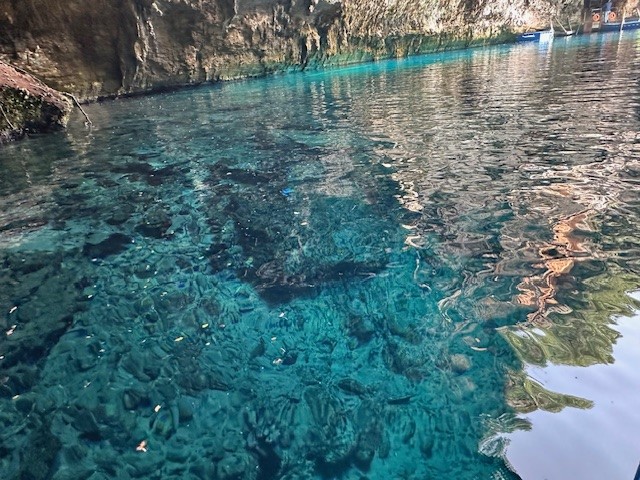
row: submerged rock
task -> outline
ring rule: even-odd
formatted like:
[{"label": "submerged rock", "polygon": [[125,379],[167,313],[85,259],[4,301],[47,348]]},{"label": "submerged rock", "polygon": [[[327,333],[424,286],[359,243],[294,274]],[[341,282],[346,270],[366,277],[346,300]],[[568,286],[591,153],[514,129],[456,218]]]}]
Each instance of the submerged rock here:
[{"label": "submerged rock", "polygon": [[365,344],[371,340],[376,333],[375,324],[371,319],[358,314],[349,314],[345,322],[345,327],[349,335],[355,339],[355,346]]},{"label": "submerged rock", "polygon": [[103,240],[96,243],[87,242],[83,249],[83,253],[90,258],[97,258],[102,259],[112,255],[115,255],[125,250],[128,245],[132,243],[132,238],[127,235],[119,233],[113,233]]},{"label": "submerged rock", "polygon": [[184,397],[181,397],[177,402],[178,413],[180,422],[187,422],[193,418],[194,414],[194,401]]},{"label": "submerged rock", "polygon": [[72,425],[76,430],[80,432],[82,438],[85,438],[92,441],[97,441],[101,439],[100,430],[95,417],[92,412],[82,409],[69,407],[65,410],[65,414],[69,415],[72,420]]},{"label": "submerged rock", "polygon": [[120,225],[124,223],[130,219],[134,211],[133,207],[129,204],[125,204],[121,205],[118,205],[109,215],[106,219],[106,223],[110,225]]},{"label": "submerged rock", "polygon": [[466,355],[462,354],[453,354],[450,358],[450,363],[452,371],[458,374],[466,373],[471,367],[471,362],[470,358]]},{"label": "submerged rock", "polygon": [[161,409],[156,415],[152,421],[150,426],[153,433],[161,437],[166,438],[170,437],[175,431],[173,417],[170,411],[165,409]]},{"label": "submerged rock", "polygon": [[139,478],[150,478],[159,471],[164,460],[163,456],[159,455],[152,450],[146,452],[142,455],[137,452],[130,453],[123,455],[123,460],[128,464],[126,470],[132,477]]},{"label": "submerged rock", "polygon": [[138,408],[141,404],[148,405],[149,401],[148,397],[142,390],[134,389],[128,389],[123,392],[122,398],[125,409],[130,410],[134,410]]},{"label": "submerged rock", "polygon": [[[268,202],[264,201],[265,192],[272,191],[277,184],[252,187],[244,190],[241,197],[225,191],[217,185],[228,180],[224,170],[219,167],[212,170],[211,183],[219,192],[209,211],[213,231],[229,218],[233,219],[233,226],[220,229],[231,237],[229,243],[239,245],[242,256],[231,257],[229,250],[220,244],[210,249],[211,266],[215,269],[226,268],[235,270],[239,276],[251,282],[265,299],[272,303],[285,301],[314,291],[323,284],[352,277],[373,276],[384,268],[388,261],[387,245],[390,240],[379,234],[392,228],[382,213],[375,207],[357,199],[329,197],[322,195],[315,195],[306,200],[304,207],[309,210],[308,227],[301,228],[296,208],[304,208],[292,204],[287,197],[281,195]],[[226,194],[224,210],[220,210],[218,194]],[[368,335],[365,331],[356,333],[366,339]],[[369,328],[363,325],[361,331]]]},{"label": "submerged rock", "polygon": [[[0,316],[0,328],[4,329],[0,342],[2,350],[0,356],[0,397],[22,396],[28,392],[38,383],[42,364],[49,354],[72,324],[76,314],[85,308],[77,285],[82,283],[83,272],[77,269],[77,264],[71,259],[64,260],[58,252],[39,252],[15,250],[0,255],[0,303],[11,307],[8,314]],[[22,410],[30,409],[26,402],[27,398],[19,399],[17,405]],[[40,403],[41,398],[37,397],[36,403]]]},{"label": "submerged rock", "polygon": [[343,407],[337,398],[321,388],[310,387],[305,390],[303,397],[311,415],[305,422],[308,429],[306,441],[310,455],[314,456],[317,465],[320,470],[331,470],[350,463],[357,444],[357,440],[354,425],[342,414]]},{"label": "submerged rock", "polygon": [[253,458],[246,454],[236,453],[238,454],[227,455],[217,464],[217,478],[221,480],[249,480],[257,478],[257,462]]},{"label": "submerged rock", "polygon": [[338,381],[337,386],[342,390],[347,393],[355,395],[362,396],[368,393],[369,389],[364,385],[358,381],[354,379],[350,378],[344,378]]},{"label": "submerged rock", "polygon": [[20,469],[17,478],[31,479],[50,478],[53,472],[56,457],[62,446],[61,441],[50,431],[50,425],[46,420],[41,425],[32,432],[24,450],[20,452]]},{"label": "submerged rock", "polygon": [[136,226],[135,231],[147,237],[159,239],[165,237],[168,230],[172,223],[170,217],[162,207],[155,207],[144,213],[143,222]]}]

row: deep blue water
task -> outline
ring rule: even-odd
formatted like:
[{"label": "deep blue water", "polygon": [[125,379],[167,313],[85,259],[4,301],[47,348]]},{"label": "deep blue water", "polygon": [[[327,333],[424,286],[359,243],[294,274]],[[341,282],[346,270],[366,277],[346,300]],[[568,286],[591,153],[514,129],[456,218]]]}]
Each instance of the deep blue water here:
[{"label": "deep blue water", "polygon": [[[95,127],[86,129],[79,115],[64,133],[27,139],[0,149],[0,310],[0,478],[299,479],[496,479],[541,478],[544,446],[526,436],[538,412],[552,412],[551,425],[567,411],[596,412],[594,400],[534,378],[531,369],[562,365],[586,369],[615,363],[614,347],[623,334],[614,323],[637,307],[627,293],[639,287],[640,68],[640,37],[625,34],[558,40],[552,45],[520,45],[471,50],[349,68],[230,83],[86,106]],[[507,449],[512,433],[530,439],[511,462]],[[618,369],[615,384],[629,384],[636,368]],[[521,472],[523,448],[532,455]]]}]

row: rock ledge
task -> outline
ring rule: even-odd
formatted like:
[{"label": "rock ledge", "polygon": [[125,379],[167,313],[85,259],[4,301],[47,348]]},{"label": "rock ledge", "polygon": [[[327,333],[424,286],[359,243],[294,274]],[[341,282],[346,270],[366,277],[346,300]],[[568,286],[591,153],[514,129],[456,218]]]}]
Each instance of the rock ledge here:
[{"label": "rock ledge", "polygon": [[21,137],[28,133],[46,132],[60,128],[65,126],[72,107],[71,102],[61,93],[45,85],[34,77],[26,73],[21,72],[6,63],[0,62],[0,143],[4,143]]}]

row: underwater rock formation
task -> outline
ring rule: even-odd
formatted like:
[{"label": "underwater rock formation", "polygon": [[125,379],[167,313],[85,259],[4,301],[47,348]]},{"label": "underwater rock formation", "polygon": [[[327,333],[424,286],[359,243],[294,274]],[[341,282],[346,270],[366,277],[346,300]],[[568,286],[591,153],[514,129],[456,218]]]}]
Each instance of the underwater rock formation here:
[{"label": "underwater rock formation", "polygon": [[513,38],[513,31],[547,26],[551,18],[563,20],[579,11],[582,3],[575,0],[534,0],[461,2],[449,0],[395,0],[384,2],[372,0],[261,0],[250,2],[230,0],[122,0],[115,2],[85,2],[77,0],[62,3],[52,0],[1,0],[0,7],[0,58],[35,74],[57,89],[73,93],[86,100],[218,80],[260,75],[275,71],[297,70],[324,65],[335,65],[463,47]]},{"label": "underwater rock formation", "polygon": [[49,131],[62,127],[66,124],[68,114],[71,108],[70,102],[60,93],[44,85],[27,73],[19,71],[4,63],[0,62],[0,143],[21,137],[26,133]]}]

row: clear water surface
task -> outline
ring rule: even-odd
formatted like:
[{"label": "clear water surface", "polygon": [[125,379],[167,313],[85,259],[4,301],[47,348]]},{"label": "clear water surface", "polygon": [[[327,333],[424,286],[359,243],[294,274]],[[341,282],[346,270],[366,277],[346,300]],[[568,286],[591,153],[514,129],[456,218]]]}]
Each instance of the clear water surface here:
[{"label": "clear water surface", "polygon": [[224,84],[86,106],[95,126],[87,131],[79,115],[64,133],[28,139],[0,149],[0,470],[2,478],[69,479],[476,479],[551,478],[631,478],[640,457],[637,440],[640,406],[628,387],[640,381],[632,352],[638,349],[637,302],[627,294],[639,287],[640,36],[623,34],[577,38],[548,45],[519,45],[465,51],[326,72],[315,72]]}]

